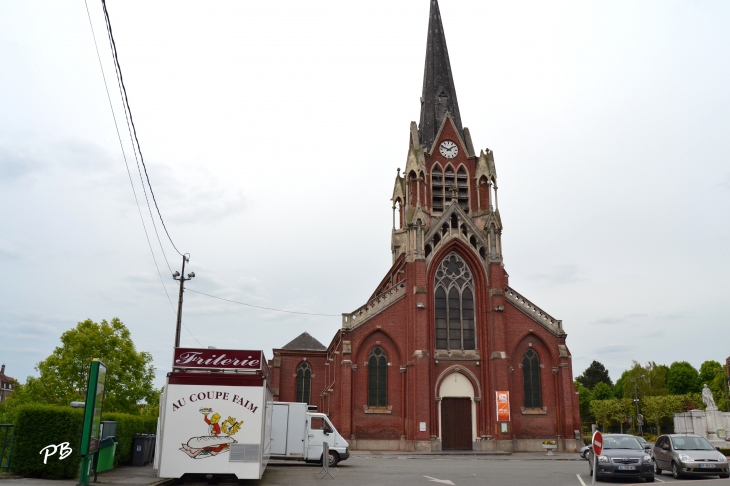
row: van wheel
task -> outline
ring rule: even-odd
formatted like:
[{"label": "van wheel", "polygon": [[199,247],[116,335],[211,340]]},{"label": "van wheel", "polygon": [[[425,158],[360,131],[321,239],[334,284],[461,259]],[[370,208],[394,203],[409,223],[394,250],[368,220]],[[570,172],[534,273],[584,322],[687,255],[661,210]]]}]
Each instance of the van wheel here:
[{"label": "van wheel", "polygon": [[330,467],[334,467],[338,464],[339,460],[339,456],[337,452],[329,450],[328,462],[328,466]]}]

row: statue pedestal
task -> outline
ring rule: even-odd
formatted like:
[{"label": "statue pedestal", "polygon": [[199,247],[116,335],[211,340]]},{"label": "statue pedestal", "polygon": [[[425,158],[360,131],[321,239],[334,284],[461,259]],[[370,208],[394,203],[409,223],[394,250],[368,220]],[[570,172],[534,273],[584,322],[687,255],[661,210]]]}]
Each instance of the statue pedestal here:
[{"label": "statue pedestal", "polygon": [[718,410],[705,410],[706,421],[706,425],[707,435],[708,440],[720,440],[717,434],[718,430],[725,428],[724,424],[723,413]]}]

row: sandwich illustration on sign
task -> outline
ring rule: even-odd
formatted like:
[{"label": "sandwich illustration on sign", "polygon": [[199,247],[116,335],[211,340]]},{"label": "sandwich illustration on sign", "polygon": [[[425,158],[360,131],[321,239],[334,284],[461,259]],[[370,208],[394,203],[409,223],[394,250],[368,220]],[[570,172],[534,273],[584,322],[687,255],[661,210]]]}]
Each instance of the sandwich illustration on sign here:
[{"label": "sandwich illustration on sign", "polygon": [[185,452],[188,456],[194,459],[201,459],[215,456],[230,450],[230,445],[238,442],[232,436],[236,434],[240,429],[244,421],[236,421],[236,419],[230,416],[225,420],[221,422],[221,414],[213,412],[212,408],[202,408],[198,411],[204,415],[203,420],[208,428],[208,435],[190,438],[186,444],[182,444],[181,451]]}]

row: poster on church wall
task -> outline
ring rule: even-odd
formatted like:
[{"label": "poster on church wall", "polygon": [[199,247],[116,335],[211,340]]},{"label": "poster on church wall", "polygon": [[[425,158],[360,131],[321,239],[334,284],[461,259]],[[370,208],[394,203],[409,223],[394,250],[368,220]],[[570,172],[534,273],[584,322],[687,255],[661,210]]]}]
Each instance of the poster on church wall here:
[{"label": "poster on church wall", "polygon": [[506,422],[510,421],[509,391],[496,391],[497,405],[497,422]]}]

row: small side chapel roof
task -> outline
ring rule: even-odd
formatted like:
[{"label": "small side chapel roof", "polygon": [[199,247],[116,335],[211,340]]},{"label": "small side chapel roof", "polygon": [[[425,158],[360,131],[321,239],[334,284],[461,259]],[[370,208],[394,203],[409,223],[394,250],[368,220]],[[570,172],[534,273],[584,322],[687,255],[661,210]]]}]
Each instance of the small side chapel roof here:
[{"label": "small side chapel roof", "polygon": [[327,348],[321,343],[313,337],[308,333],[304,332],[293,340],[281,348],[287,350],[306,350],[325,351]]}]

